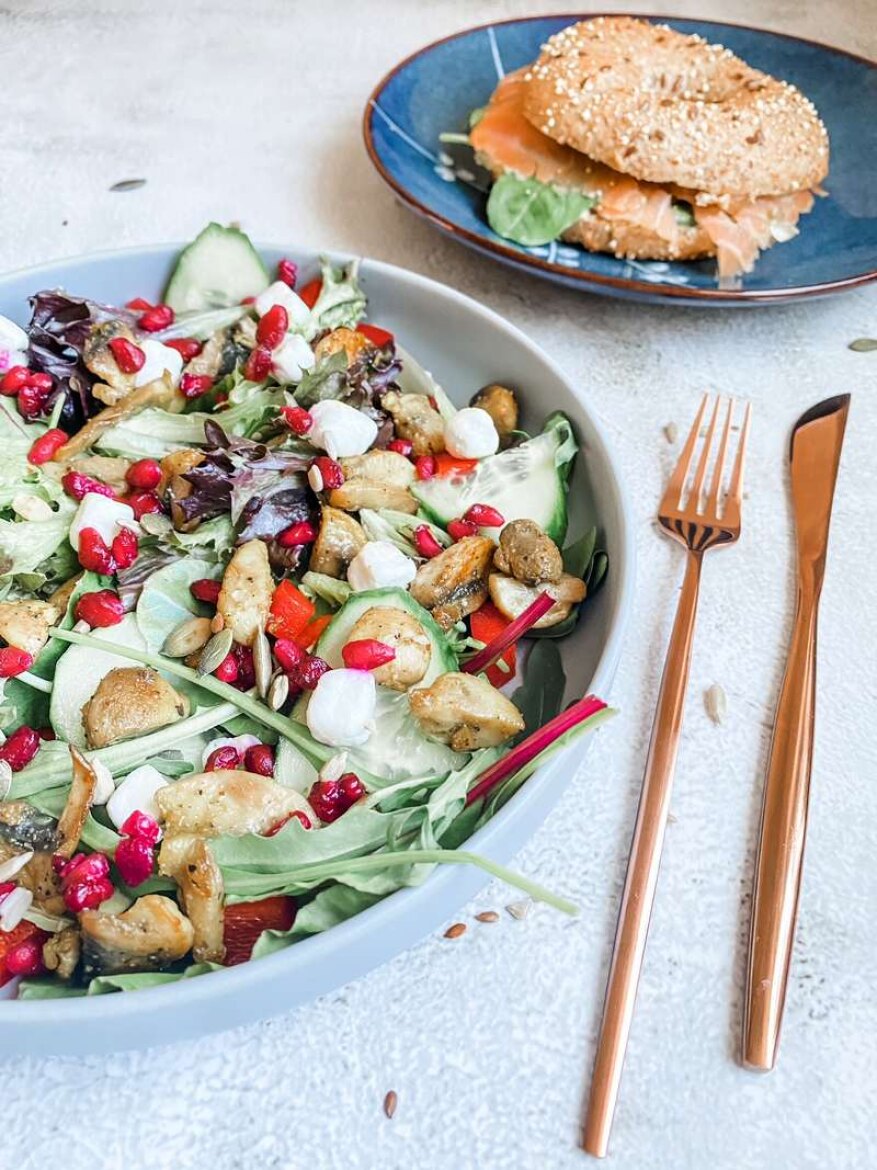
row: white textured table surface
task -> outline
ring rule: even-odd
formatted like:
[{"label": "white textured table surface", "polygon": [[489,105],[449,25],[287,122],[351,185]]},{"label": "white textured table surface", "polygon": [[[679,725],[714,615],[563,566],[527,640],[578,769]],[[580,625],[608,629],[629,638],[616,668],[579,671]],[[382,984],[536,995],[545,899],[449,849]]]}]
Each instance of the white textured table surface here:
[{"label": "white textured table surface", "polygon": [[[657,681],[680,571],[679,553],[655,534],[650,516],[675,453],[661,431],[672,420],[684,431],[705,386],[752,396],[755,408],[743,542],[707,563],[689,706],[653,927],[614,1135],[613,1163],[620,1170],[865,1170],[877,1157],[875,960],[877,783],[873,726],[877,624],[873,546],[877,356],[850,353],[847,341],[877,331],[877,289],[798,307],[739,313],[640,307],[575,295],[505,271],[448,241],[396,205],[371,170],[360,141],[360,110],[372,85],[396,60],[431,39],[470,24],[554,7],[549,3],[380,0],[258,3],[84,0],[74,5],[11,0],[0,8],[0,270],[93,249],[190,237],[209,219],[238,219],[257,237],[353,250],[406,265],[457,286],[500,311],[552,351],[584,388],[615,443],[633,502],[640,560],[637,603],[614,696],[623,714],[598,736],[586,768],[515,864],[581,902],[576,922],[544,910],[489,926],[472,922],[474,913],[512,900],[496,885],[460,914],[472,927],[457,942],[436,937],[339,993],[270,1023],[167,1049],[86,1060],[11,1061],[0,1064],[0,1166],[73,1170],[318,1169],[564,1170],[586,1164],[575,1142]],[[746,1074],[734,1064],[752,851],[770,719],[790,617],[791,558],[783,463],[789,426],[806,405],[845,389],[855,395],[838,490],[821,628],[820,716],[805,884],[780,1064],[768,1079]],[[873,0],[675,0],[666,11],[762,24],[877,55]],[[729,718],[720,728],[707,720],[701,694],[714,681],[728,692]],[[139,175],[149,181],[139,192],[110,194],[110,183]],[[385,1120],[380,1105],[389,1088],[400,1096],[395,1120]]]}]

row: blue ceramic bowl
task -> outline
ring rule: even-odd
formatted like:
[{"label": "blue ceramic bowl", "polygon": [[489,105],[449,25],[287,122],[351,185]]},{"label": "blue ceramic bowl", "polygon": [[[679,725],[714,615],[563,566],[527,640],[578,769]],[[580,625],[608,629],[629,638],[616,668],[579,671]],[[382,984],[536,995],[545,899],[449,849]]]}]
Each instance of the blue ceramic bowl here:
[{"label": "blue ceramic bowl", "polygon": [[[570,530],[572,537],[599,521],[611,563],[604,587],[588,606],[575,633],[560,643],[567,680],[567,700],[591,691],[605,698],[620,655],[623,629],[633,601],[634,539],[616,463],[601,429],[581,395],[547,354],[495,313],[458,292],[426,278],[377,261],[365,260],[360,269],[372,319],[391,329],[462,406],[481,385],[497,380],[520,388],[524,425],[536,429],[546,414],[560,408],[570,416],[580,442],[570,493]],[[0,1052],[6,1054],[83,1053],[166,1043],[274,1015],[335,988],[360,975],[421,939],[459,909],[487,880],[482,870],[448,865],[434,872],[422,886],[400,891],[339,926],[265,958],[166,987],[76,999],[0,1002]],[[0,313],[26,325],[29,318],[27,297],[41,288],[61,287],[114,305],[138,296],[156,299],[166,282],[179,246],[160,246],[70,259],[0,277]],[[501,862],[509,859],[533,834],[572,776],[588,742],[560,754],[528,780],[510,802],[471,840],[468,847]],[[269,266],[289,255],[305,274],[318,271],[315,252],[258,245]]]},{"label": "blue ceramic bowl", "polygon": [[513,20],[468,30],[434,43],[403,61],[377,85],[364,113],[364,136],[369,155],[382,177],[408,206],[460,241],[492,257],[569,287],[635,300],[726,306],[774,303],[839,291],[877,278],[877,65],[845,52],[789,36],[733,25],[670,18],[667,22],[676,30],[726,45],[751,65],[796,84],[817,105],[831,137],[831,171],[826,184],[830,198],[817,200],[813,211],[802,219],[800,236],[765,252],[734,292],[718,289],[714,261],[668,263],[653,261],[630,262],[563,244],[527,248],[502,239],[491,230],[484,215],[485,194],[458,177],[438,138],[442,131],[464,131],[469,111],[485,104],[501,76],[533,60],[547,37],[582,17],[570,14]]}]

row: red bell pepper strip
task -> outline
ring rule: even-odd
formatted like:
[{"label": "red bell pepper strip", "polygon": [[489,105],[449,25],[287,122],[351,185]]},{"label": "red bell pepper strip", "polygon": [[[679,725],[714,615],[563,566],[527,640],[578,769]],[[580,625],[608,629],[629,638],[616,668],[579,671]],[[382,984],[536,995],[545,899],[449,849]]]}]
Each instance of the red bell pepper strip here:
[{"label": "red bell pepper strip", "polygon": [[315,278],[303,286],[299,292],[299,296],[311,310],[314,306],[322,289],[322,280],[319,278]]},{"label": "red bell pepper strip", "polygon": [[315,607],[312,601],[303,594],[291,580],[284,579],[277,586],[272,597],[269,619],[267,624],[268,632],[277,637],[299,641],[301,633],[315,615]]},{"label": "red bell pepper strip", "polygon": [[[488,646],[504,634],[511,621],[505,618],[491,602],[487,602],[479,609],[470,615],[470,628],[472,637]],[[495,687],[502,687],[513,678],[516,670],[516,644],[511,644],[501,656],[501,661],[509,668],[506,672],[497,664],[486,667],[487,680]]]},{"label": "red bell pepper strip", "polygon": [[363,336],[375,346],[381,348],[389,344],[394,344],[394,335],[390,332],[384,329],[369,323],[360,323],[356,328],[356,332]]},{"label": "red bell pepper strip", "polygon": [[230,966],[239,964],[249,960],[256,942],[264,930],[288,931],[293,926],[296,915],[296,904],[294,899],[287,895],[274,895],[257,901],[238,903],[226,906],[224,912],[224,925],[225,965]]},{"label": "red bell pepper strip", "polygon": [[447,452],[441,452],[434,456],[436,467],[435,475],[442,478],[457,474],[466,475],[477,466],[478,460],[460,458],[453,456]]}]

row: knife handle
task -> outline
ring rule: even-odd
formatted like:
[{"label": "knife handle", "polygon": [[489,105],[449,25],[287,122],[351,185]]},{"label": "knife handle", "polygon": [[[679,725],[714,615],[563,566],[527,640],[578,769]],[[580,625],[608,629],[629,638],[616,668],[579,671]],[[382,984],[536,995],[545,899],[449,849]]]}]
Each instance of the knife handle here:
[{"label": "knife handle", "polygon": [[809,573],[799,586],[791,645],[775,718],[774,732],[763,796],[762,818],[754,881],[749,956],[744,1006],[742,1061],[747,1068],[766,1071],[772,1069],[776,1061],[797,913],[806,831],[814,733],[818,589]]}]

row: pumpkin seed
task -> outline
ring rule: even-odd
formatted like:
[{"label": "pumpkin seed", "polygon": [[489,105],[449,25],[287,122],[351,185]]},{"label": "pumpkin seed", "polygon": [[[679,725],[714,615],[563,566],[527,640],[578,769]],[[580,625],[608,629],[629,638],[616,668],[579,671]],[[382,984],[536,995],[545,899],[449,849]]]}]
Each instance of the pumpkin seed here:
[{"label": "pumpkin seed", "polygon": [[12,768],[8,762],[4,760],[0,760],[0,801],[5,800],[11,788],[13,776]]},{"label": "pumpkin seed", "polygon": [[855,352],[871,352],[877,350],[877,338],[859,338],[849,343],[848,348]]},{"label": "pumpkin seed", "polygon": [[197,669],[200,674],[212,674],[231,651],[233,643],[233,635],[231,629],[223,629],[209,638],[201,653]]},{"label": "pumpkin seed", "polygon": [[159,513],[147,513],[141,517],[140,523],[141,527],[146,534],[152,536],[162,536],[172,531],[173,526],[169,518],[163,514]]},{"label": "pumpkin seed", "polygon": [[288,677],[284,674],[280,672],[273,680],[268,690],[267,701],[270,708],[275,711],[279,710],[285,702],[289,693],[289,682]]},{"label": "pumpkin seed", "polygon": [[383,1105],[384,1114],[388,1119],[392,1119],[396,1111],[398,1100],[398,1095],[394,1090],[390,1090],[386,1094]]},{"label": "pumpkin seed", "polygon": [[270,685],[273,668],[271,649],[263,629],[260,625],[255,634],[252,646],[254,671],[257,690],[259,697],[265,699]]},{"label": "pumpkin seed", "polygon": [[205,617],[193,617],[180,622],[168,635],[162,647],[162,653],[173,658],[184,658],[188,655],[205,647],[211,637],[211,626],[210,619]]},{"label": "pumpkin seed", "polygon": [[720,724],[724,723],[727,710],[727,696],[720,684],[713,684],[705,691],[704,700],[706,711],[713,723]]}]

